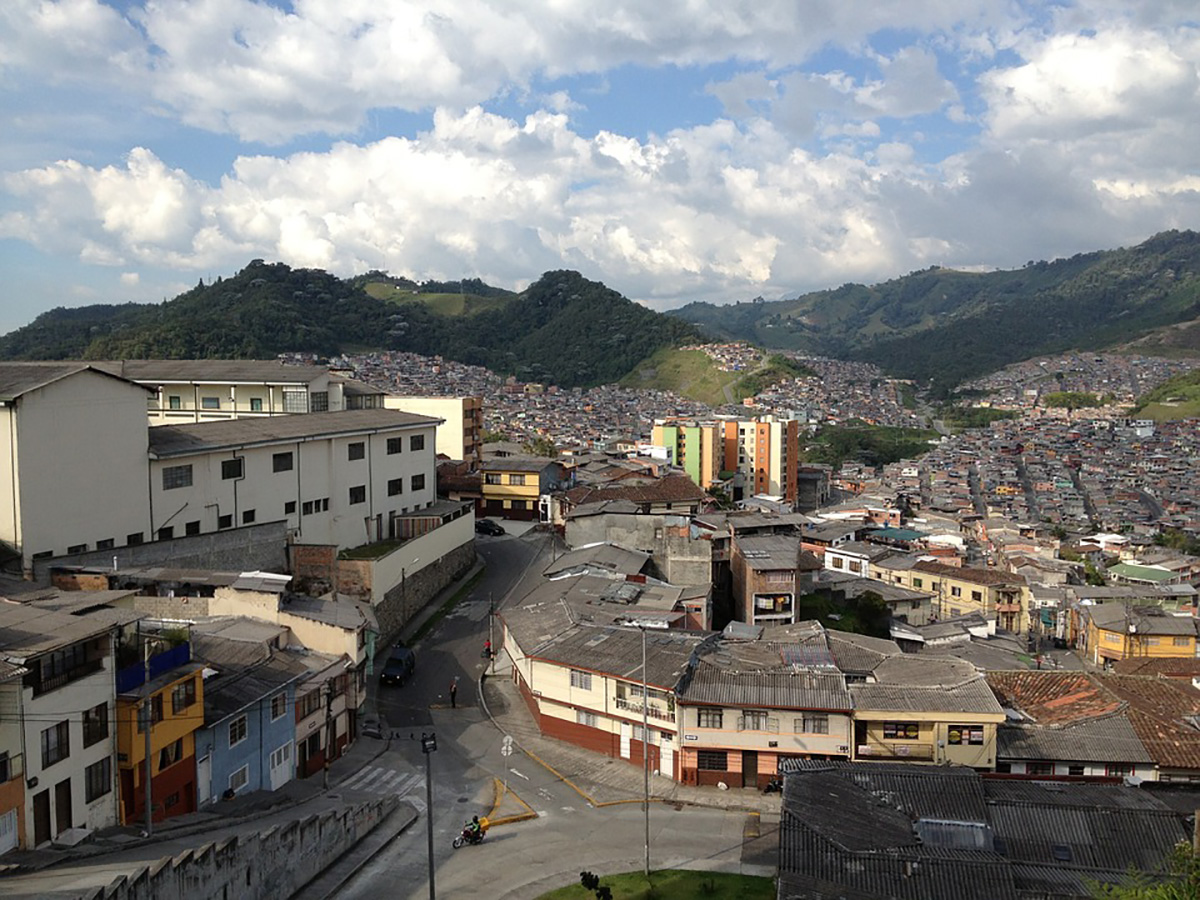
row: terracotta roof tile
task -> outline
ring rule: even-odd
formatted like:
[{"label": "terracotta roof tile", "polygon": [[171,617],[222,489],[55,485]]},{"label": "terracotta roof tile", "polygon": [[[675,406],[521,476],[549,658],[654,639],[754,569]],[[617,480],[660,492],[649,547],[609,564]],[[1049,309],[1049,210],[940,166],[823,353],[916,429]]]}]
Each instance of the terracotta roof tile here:
[{"label": "terracotta roof tile", "polygon": [[1124,675],[1103,675],[1097,677],[1108,690],[1129,704],[1128,716],[1139,737],[1159,766],[1175,768],[1200,769],[1200,732],[1191,720],[1200,714],[1200,691],[1178,680]]},{"label": "terracotta roof tile", "polygon": [[1116,712],[1123,706],[1122,701],[1105,690],[1085,672],[993,671],[986,674],[987,681],[1001,703],[1019,710],[1038,724],[1069,724]]}]

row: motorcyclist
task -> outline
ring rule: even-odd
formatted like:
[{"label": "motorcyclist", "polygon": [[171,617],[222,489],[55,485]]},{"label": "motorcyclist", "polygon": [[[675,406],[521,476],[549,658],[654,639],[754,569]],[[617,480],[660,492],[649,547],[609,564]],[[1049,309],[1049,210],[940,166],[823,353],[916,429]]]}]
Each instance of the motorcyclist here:
[{"label": "motorcyclist", "polygon": [[484,833],[484,828],[477,815],[465,826],[464,831],[472,841],[482,840]]}]

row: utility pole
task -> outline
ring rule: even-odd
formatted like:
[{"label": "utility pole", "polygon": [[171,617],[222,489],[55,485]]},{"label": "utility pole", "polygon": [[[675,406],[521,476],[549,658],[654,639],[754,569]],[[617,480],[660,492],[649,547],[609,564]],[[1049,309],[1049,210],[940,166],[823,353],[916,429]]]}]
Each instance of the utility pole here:
[{"label": "utility pole", "polygon": [[[152,815],[152,746],[151,731],[153,722],[152,695],[147,694],[140,709],[144,724],[144,787],[145,809],[145,828],[147,837],[151,837],[153,832]],[[149,676],[150,642],[143,637],[144,674],[147,682],[150,680]]]},{"label": "utility pole", "polygon": [[496,653],[494,638],[495,605],[493,592],[489,592],[489,636],[488,640],[489,658],[489,675],[495,676],[495,664],[494,664]]},{"label": "utility pole", "polygon": [[430,900],[435,900],[435,879],[433,821],[433,793],[431,771],[431,754],[437,750],[436,734],[432,732],[428,734],[422,732],[421,741],[421,746],[426,762],[426,808],[427,828],[429,896]]},{"label": "utility pole", "polygon": [[326,682],[326,690],[325,755],[323,767],[323,789],[329,789],[329,773],[331,765],[334,744],[333,733],[332,707],[334,692],[334,683],[332,679]]},{"label": "utility pole", "polygon": [[648,706],[649,702],[648,689],[647,654],[646,629],[644,624],[640,626],[642,643],[643,703],[643,742],[644,786],[645,852],[644,873],[648,880],[650,875],[650,808],[649,775],[650,737],[648,727]]}]

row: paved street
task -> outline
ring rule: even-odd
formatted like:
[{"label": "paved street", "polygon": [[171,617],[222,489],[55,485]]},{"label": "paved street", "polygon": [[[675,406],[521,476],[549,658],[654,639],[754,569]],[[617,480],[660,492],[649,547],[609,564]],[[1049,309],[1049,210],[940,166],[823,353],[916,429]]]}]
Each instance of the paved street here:
[{"label": "paved street", "polygon": [[[0,897],[74,896],[137,870],[141,866],[232,835],[249,833],[387,794],[397,795],[416,812],[399,815],[361,843],[364,853],[347,855],[294,899],[427,898],[427,826],[434,827],[436,883],[440,897],[527,898],[574,879],[583,867],[602,873],[638,869],[643,861],[645,819],[641,803],[631,802],[640,773],[623,764],[539,736],[504,692],[510,687],[503,671],[489,682],[489,694],[500,728],[481,703],[479,680],[488,661],[480,655],[488,636],[489,610],[524,597],[555,550],[548,535],[531,533],[479,538],[477,551],[487,565],[472,591],[418,643],[407,637],[418,658],[414,677],[402,687],[377,688],[372,700],[391,741],[363,737],[335,767],[328,791],[312,780],[290,784],[279,795],[265,795],[283,805],[243,819],[215,817],[149,844],[138,842],[95,856],[51,860],[49,867],[0,879]],[[745,804],[764,810],[762,815],[742,809],[705,809],[687,805],[696,799],[671,794],[672,783],[655,786],[670,802],[650,805],[652,863],[656,868],[681,866],[767,873],[772,872],[778,813],[756,793],[715,798],[729,805]],[[496,826],[483,845],[454,851],[450,844],[466,820],[492,811],[499,782],[521,799],[507,798],[504,812],[534,810],[538,817]],[[433,731],[439,747],[432,757],[433,815],[426,817],[426,759],[421,750],[420,735]],[[517,751],[505,755],[505,728],[517,736]],[[578,789],[537,759],[545,759],[584,787]],[[534,758],[521,751],[521,742],[540,741]],[[450,686],[458,678],[455,705],[451,707]]]}]

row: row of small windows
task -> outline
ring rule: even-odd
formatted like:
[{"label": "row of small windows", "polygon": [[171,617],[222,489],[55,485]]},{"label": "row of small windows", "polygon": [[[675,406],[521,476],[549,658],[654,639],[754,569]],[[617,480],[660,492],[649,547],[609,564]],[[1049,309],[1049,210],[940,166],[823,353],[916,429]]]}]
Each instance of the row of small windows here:
[{"label": "row of small windows", "polygon": [[[163,491],[193,486],[193,464],[174,465],[162,468],[162,481]],[[244,478],[244,457],[236,457],[221,461],[221,474],[224,481]],[[294,467],[294,453],[290,451],[272,454],[272,472],[277,473],[292,471]],[[353,461],[365,459],[365,442],[353,442],[348,445],[348,460]],[[387,454],[402,453],[402,438],[396,437],[387,439]],[[414,435],[409,438],[410,450],[417,451],[424,449],[424,435]],[[511,483],[524,483],[522,475],[520,482],[513,480]]]},{"label": "row of small windows", "polygon": [[[328,392],[322,392],[286,391],[282,391],[282,412],[289,413],[324,412],[329,410]],[[217,395],[202,395],[199,400],[200,410],[222,410],[222,398]],[[180,411],[184,409],[182,395],[167,395],[167,408],[172,411]],[[262,397],[251,397],[248,402],[249,412],[264,412],[264,402]],[[236,405],[230,399],[230,409]]]}]

